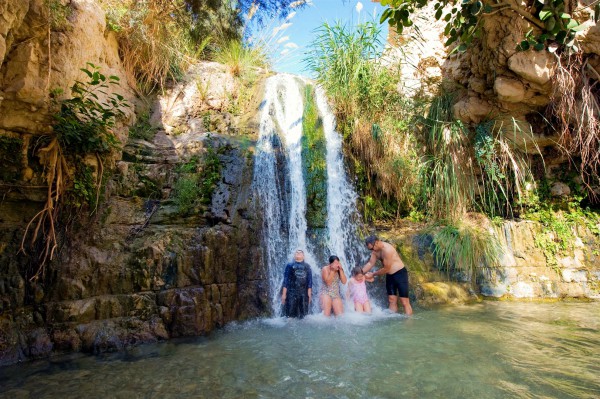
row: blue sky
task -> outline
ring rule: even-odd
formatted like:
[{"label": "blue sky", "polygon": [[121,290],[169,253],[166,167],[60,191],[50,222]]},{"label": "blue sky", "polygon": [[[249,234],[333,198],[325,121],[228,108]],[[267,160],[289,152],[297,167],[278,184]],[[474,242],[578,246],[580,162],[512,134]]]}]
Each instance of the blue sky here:
[{"label": "blue sky", "polygon": [[[378,24],[379,17],[384,9],[379,3],[374,3],[369,0],[311,0],[306,7],[293,13],[284,21],[279,20],[265,23],[264,27],[256,30],[255,36],[268,43],[268,47],[274,64],[274,70],[308,76],[310,72],[304,71],[303,59],[306,48],[314,38],[314,31],[325,22],[333,23],[339,21],[352,26],[362,22],[375,20]],[[387,23],[382,24],[382,43],[387,35]]]}]

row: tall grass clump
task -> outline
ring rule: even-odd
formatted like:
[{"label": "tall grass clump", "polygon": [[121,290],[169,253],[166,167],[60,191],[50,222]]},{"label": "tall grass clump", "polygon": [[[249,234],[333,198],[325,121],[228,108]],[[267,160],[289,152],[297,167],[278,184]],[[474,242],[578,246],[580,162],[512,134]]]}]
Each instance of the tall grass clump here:
[{"label": "tall grass clump", "polygon": [[[472,127],[467,126],[453,117],[452,108],[455,96],[451,93],[442,93],[432,99],[427,116],[423,118],[420,124],[424,153],[421,158],[421,185],[420,208],[435,220],[447,220],[453,222],[460,219],[468,212],[482,212],[490,216],[513,216],[514,204],[524,204],[526,199],[535,188],[534,177],[530,167],[526,144],[532,142],[532,133],[523,131],[518,122],[514,118],[508,126],[501,120],[489,120]],[[538,148],[534,146],[530,151]]]},{"label": "tall grass clump", "polygon": [[450,94],[444,94],[432,99],[428,114],[422,121],[423,139],[425,146],[425,152],[420,170],[421,182],[421,206],[434,220],[444,220],[457,221],[468,211],[474,201],[476,183],[472,160],[468,151],[469,130],[460,122],[454,119],[452,113],[452,107],[454,96]]},{"label": "tall grass clump", "polygon": [[192,51],[191,38],[188,30],[182,22],[184,16],[178,8],[176,3],[163,0],[151,0],[144,2],[131,1],[117,2],[113,0],[103,0],[102,4],[108,11],[107,16],[109,28],[116,32],[119,42],[119,50],[129,81],[142,92],[148,92],[164,86],[168,79],[178,79],[186,67],[190,64]]},{"label": "tall grass clump", "polygon": [[262,47],[253,47],[246,45],[239,40],[232,40],[227,42],[222,46],[217,49],[213,57],[215,61],[227,66],[231,74],[236,77],[240,77],[244,75],[254,68],[265,68],[269,65],[266,53]]},{"label": "tall grass clump", "polygon": [[372,201],[365,201],[365,207],[370,203],[387,204],[380,212],[363,212],[374,217],[396,217],[399,211],[409,211],[414,204],[418,171],[418,159],[415,155],[415,138],[410,129],[414,104],[395,89],[399,81],[399,69],[386,67],[378,60],[382,47],[379,25],[371,22],[350,26],[339,23],[332,24],[325,23],[319,28],[305,60],[306,66],[315,74],[317,83],[323,87],[331,100],[338,122],[338,128],[350,144],[359,171],[364,171],[364,175],[359,179],[359,189],[363,197]]},{"label": "tall grass clump", "polygon": [[[491,120],[478,124],[475,128],[475,133],[473,139],[474,157],[479,170],[479,182],[477,194],[479,210],[493,217],[498,216],[514,217],[514,205],[519,206],[519,214],[524,211],[523,206],[534,193],[536,186],[535,181],[526,152],[527,148],[527,142],[533,142],[530,132],[524,132],[517,121],[512,119],[509,127],[505,128],[503,122]],[[535,150],[541,155],[538,147],[534,145],[530,150]]]},{"label": "tall grass clump", "polygon": [[[107,25],[118,37],[121,57],[130,81],[143,92],[147,92],[164,87],[167,81],[179,79],[191,63],[198,58],[206,57],[206,51],[212,41],[239,38],[241,34],[241,23],[234,8],[227,2],[217,6],[184,0],[155,0],[141,1],[127,0],[123,1],[109,0],[101,0],[101,4],[107,11]],[[213,26],[207,26],[207,21],[212,21]]]},{"label": "tall grass clump", "polygon": [[429,228],[433,238],[433,252],[435,261],[438,267],[449,275],[463,274],[463,278],[475,285],[478,272],[490,272],[499,266],[499,259],[501,252],[501,247],[497,238],[487,229],[473,221],[466,220],[453,224]]},{"label": "tall grass clump", "polygon": [[382,107],[382,94],[377,88],[382,89],[390,79],[375,60],[380,51],[381,43],[379,36],[381,32],[380,26],[372,22],[360,24],[353,28],[338,22],[332,25],[326,22],[316,30],[316,36],[306,59],[307,67],[316,74],[318,83],[324,88],[334,103],[338,113],[345,115],[353,115],[359,111],[376,111]]}]

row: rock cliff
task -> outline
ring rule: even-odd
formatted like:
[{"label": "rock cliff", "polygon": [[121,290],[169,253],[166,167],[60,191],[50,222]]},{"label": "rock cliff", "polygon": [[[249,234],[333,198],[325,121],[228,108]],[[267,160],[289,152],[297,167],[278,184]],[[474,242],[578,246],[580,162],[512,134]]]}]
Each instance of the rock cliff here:
[{"label": "rock cliff", "polygon": [[[253,168],[251,143],[255,133],[252,115],[245,116],[233,111],[237,85],[224,66],[208,62],[194,67],[182,81],[159,98],[148,113],[144,134],[128,134],[134,120],[134,90],[128,87],[114,35],[106,29],[104,12],[92,0],[57,1],[52,11],[43,0],[9,0],[0,4],[0,118],[1,160],[11,161],[1,177],[0,231],[0,365],[67,351],[99,352],[118,350],[128,345],[176,337],[202,335],[230,321],[266,314],[270,311],[260,241],[262,224],[250,190]],[[87,78],[81,69],[89,62],[99,67],[104,74],[121,78],[117,91],[132,104],[114,130],[122,149],[114,154],[107,168],[102,204],[92,216],[87,208],[77,213],[61,214],[58,226],[60,249],[39,279],[29,280],[37,268],[35,249],[26,256],[18,251],[26,224],[44,206],[46,186],[36,155],[38,138],[52,133],[50,92],[57,88],[68,89],[75,81]],[[16,163],[14,153],[22,155]]]}]

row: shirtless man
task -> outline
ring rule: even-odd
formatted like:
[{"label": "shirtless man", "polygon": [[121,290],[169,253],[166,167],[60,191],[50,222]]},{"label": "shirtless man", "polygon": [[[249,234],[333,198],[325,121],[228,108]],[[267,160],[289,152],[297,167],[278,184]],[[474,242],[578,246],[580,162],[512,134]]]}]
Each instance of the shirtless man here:
[{"label": "shirtless man", "polygon": [[[378,236],[372,235],[366,238],[365,243],[368,249],[372,251],[369,261],[364,265],[362,269],[367,278],[379,275],[386,274],[386,290],[388,295],[389,305],[389,309],[393,312],[398,312],[398,297],[402,303],[406,315],[412,315],[412,309],[408,295],[408,274],[403,262],[394,247],[388,243],[379,240]],[[381,260],[384,267],[374,272],[366,273],[375,266],[377,260]]]}]

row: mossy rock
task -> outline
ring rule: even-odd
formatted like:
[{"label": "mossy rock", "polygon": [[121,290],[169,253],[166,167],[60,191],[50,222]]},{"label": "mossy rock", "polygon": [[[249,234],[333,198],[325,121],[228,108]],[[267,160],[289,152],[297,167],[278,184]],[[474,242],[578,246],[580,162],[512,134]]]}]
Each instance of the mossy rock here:
[{"label": "mossy rock", "polygon": [[429,307],[434,305],[451,303],[456,304],[469,302],[477,299],[477,297],[469,293],[468,287],[462,284],[451,282],[428,282],[418,285],[415,289],[415,295],[420,306],[425,307]]},{"label": "mossy rock", "polygon": [[326,226],[327,214],[327,181],[326,158],[326,142],[321,118],[319,116],[314,97],[315,95],[313,86],[305,86],[305,104],[303,116],[302,159],[303,172],[306,184],[307,209],[306,214],[308,227],[321,228]]}]

